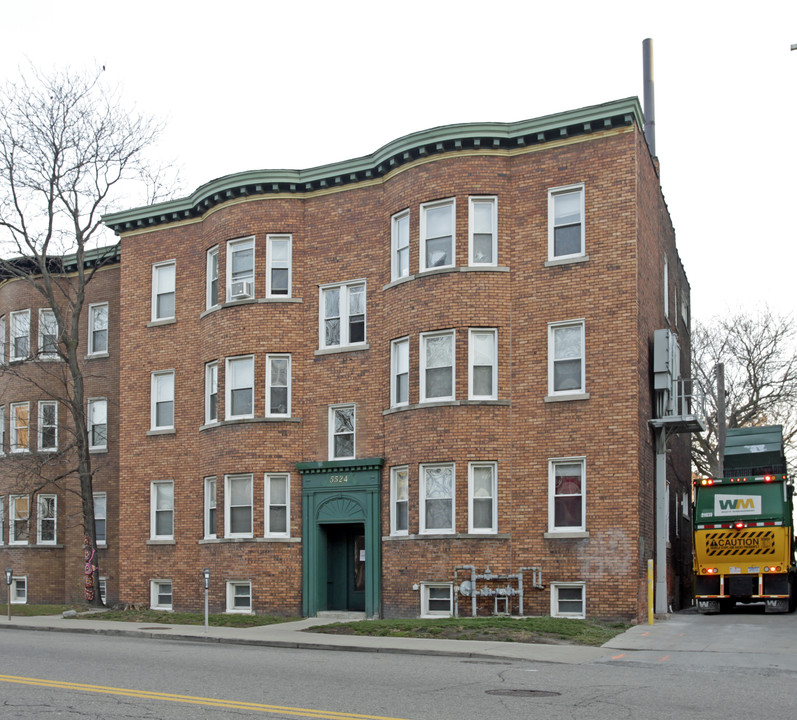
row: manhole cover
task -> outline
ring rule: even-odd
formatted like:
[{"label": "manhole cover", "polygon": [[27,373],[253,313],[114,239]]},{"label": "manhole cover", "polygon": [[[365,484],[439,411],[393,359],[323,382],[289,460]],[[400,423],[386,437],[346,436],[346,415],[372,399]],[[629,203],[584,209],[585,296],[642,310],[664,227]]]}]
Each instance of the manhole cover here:
[{"label": "manhole cover", "polygon": [[561,693],[549,691],[535,690],[511,689],[496,689],[494,690],[487,690],[486,694],[502,696],[525,697],[552,697],[561,695]]}]

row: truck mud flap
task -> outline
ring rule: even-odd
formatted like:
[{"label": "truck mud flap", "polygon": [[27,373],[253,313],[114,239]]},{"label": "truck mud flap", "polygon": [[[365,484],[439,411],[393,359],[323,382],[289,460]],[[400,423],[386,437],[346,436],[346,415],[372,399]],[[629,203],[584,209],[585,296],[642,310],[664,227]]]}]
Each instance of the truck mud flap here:
[{"label": "truck mud flap", "polygon": [[703,600],[697,599],[697,611],[701,614],[716,614],[720,612],[720,600]]}]

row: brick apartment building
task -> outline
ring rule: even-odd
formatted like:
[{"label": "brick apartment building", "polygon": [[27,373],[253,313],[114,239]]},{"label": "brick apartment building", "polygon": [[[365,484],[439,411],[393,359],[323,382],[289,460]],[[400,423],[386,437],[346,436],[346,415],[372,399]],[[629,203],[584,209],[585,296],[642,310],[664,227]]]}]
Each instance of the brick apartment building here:
[{"label": "brick apartment building", "polygon": [[[63,478],[76,463],[74,427],[63,399],[68,391],[67,367],[57,356],[57,327],[54,315],[36,289],[23,278],[0,278],[0,566],[12,569],[11,603],[60,603],[84,600],[84,535],[79,480],[74,475]],[[95,274],[86,287],[85,315],[78,352],[83,361],[93,479],[95,523],[98,544],[96,562],[100,569],[101,593],[110,604],[118,600],[118,441],[119,331],[119,255],[113,249],[87,253],[86,272]],[[74,258],[67,258],[59,281],[66,289],[73,284],[76,267]]]},{"label": "brick apartment building", "polygon": [[[215,611],[309,615],[328,610],[362,610],[369,616],[393,617],[503,611],[582,617],[641,618],[647,611],[647,561],[656,553],[656,416],[672,415],[654,384],[654,332],[668,329],[683,376],[689,371],[689,288],[635,98],[521,122],[452,125],[420,132],[395,140],[369,156],[302,171],[272,170],[245,172],[214,180],[183,199],[109,215],[104,220],[121,238],[118,321],[109,313],[119,344],[118,413],[109,413],[109,446],[118,451],[118,528],[109,521],[107,547],[119,548],[118,599],[165,610],[200,609],[204,598],[200,570],[210,568],[210,608]],[[689,437],[671,437],[666,462],[666,603],[679,608],[690,588]]]}]

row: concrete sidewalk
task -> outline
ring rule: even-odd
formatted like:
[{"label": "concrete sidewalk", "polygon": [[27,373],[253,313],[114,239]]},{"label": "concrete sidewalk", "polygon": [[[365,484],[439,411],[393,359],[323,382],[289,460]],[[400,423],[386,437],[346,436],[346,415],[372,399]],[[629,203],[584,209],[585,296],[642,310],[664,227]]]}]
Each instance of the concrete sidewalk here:
[{"label": "concrete sidewalk", "polygon": [[247,628],[209,627],[206,634],[204,626],[164,624],[147,624],[101,620],[101,612],[92,617],[66,618],[60,615],[25,617],[12,616],[10,623],[5,615],[0,616],[0,630],[17,629],[109,635],[114,636],[252,645],[268,647],[301,648],[348,651],[414,654],[490,659],[503,659],[572,664],[580,664],[610,658],[616,651],[609,648],[569,645],[407,638],[393,638],[328,634],[304,632],[307,628],[339,621],[333,618],[307,618],[299,621]]}]

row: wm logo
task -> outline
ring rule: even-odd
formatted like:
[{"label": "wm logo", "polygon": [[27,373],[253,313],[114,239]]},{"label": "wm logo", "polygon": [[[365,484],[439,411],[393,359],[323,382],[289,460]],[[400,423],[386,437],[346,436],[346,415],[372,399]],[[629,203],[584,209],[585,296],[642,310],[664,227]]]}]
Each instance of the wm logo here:
[{"label": "wm logo", "polygon": [[747,515],[760,515],[762,511],[762,496],[749,496],[725,494],[716,494],[714,497],[714,511],[713,513],[715,517]]},{"label": "wm logo", "polygon": [[753,498],[739,498],[735,499],[719,500],[719,506],[721,510],[734,510],[739,511],[747,509],[751,510],[755,508],[755,502]]}]

